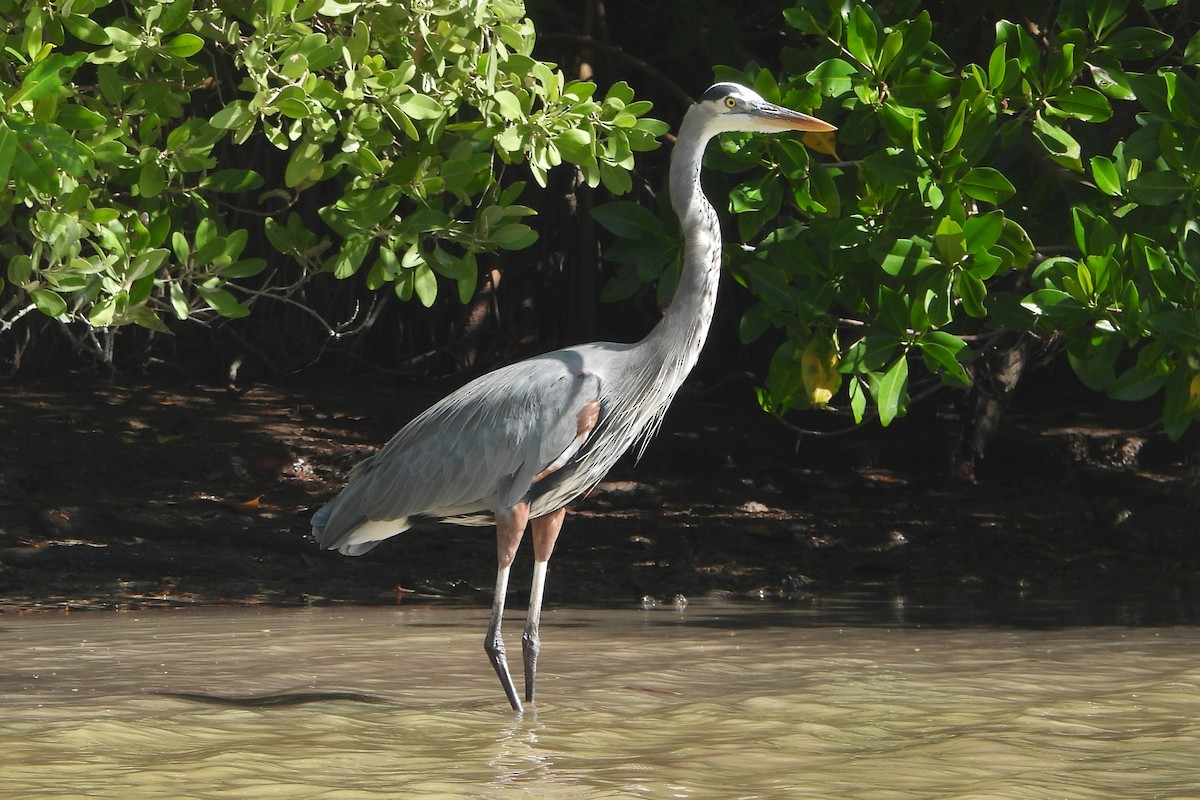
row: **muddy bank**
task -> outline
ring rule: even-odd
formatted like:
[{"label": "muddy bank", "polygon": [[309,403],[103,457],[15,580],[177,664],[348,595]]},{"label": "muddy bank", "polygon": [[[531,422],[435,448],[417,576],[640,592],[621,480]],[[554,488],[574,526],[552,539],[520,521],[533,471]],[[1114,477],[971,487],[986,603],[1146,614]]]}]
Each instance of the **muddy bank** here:
[{"label": "muddy bank", "polygon": [[[852,589],[953,601],[959,596],[1000,602],[1040,595],[1152,595],[1188,609],[1200,564],[1195,435],[1178,444],[1140,428],[1139,410],[1050,386],[1023,391],[972,484],[948,477],[947,458],[957,426],[952,403],[927,403],[885,431],[874,424],[844,436],[798,436],[757,410],[747,385],[707,392],[689,385],[640,463],[625,459],[595,493],[574,505],[552,564],[547,603],[669,601],[674,595],[793,599]],[[449,386],[386,389],[376,386],[259,385],[235,392],[219,386],[87,383],[68,386],[26,383],[0,392],[0,610],[119,608],[205,604],[395,603],[434,600],[487,603],[494,575],[494,544],[488,529],[435,528],[407,533],[356,559],[318,551],[306,535],[309,514],[339,489],[348,469]],[[530,564],[524,557],[513,575],[514,602],[522,602]],[[845,423],[816,412],[800,422],[832,431]]]}]

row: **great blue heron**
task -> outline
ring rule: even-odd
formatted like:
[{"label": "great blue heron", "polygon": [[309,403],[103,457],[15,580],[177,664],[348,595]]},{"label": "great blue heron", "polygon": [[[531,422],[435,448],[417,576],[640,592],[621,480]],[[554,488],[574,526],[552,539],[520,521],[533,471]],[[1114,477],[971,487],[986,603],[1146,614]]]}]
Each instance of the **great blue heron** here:
[{"label": "great blue heron", "polygon": [[498,566],[493,607],[484,647],[514,710],[523,709],[507,665],[501,627],[510,569],[528,521],[532,520],[534,567],[523,644],[526,701],[534,702],[541,606],[547,567],[569,503],[595,486],[628,448],[640,440],[642,449],[657,430],[669,403],[696,362],[712,321],[721,265],[721,235],[717,215],[700,189],[701,160],[708,141],[720,132],[832,131],[834,125],[767,102],[752,90],[730,82],[710,87],[685,114],[671,160],[670,194],[684,234],[683,264],[677,291],[659,323],[642,341],[631,344],[600,342],[564,348],[499,369],[477,378],[435,404],[400,430],[377,454],[356,466],[345,489],[312,517],[313,532],[320,546],[356,556],[421,521],[496,526]]}]

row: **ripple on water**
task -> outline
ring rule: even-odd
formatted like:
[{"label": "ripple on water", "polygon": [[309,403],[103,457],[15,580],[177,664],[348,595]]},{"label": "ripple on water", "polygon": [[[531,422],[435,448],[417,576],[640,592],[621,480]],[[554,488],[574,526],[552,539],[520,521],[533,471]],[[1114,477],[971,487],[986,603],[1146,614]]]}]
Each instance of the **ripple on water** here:
[{"label": "ripple on water", "polygon": [[[519,718],[508,711],[479,647],[487,611],[435,608],[27,617],[7,621],[0,687],[6,712],[0,720],[0,798],[275,798],[332,800],[379,797],[578,798],[676,797],[930,798],[1200,798],[1200,641],[1191,629],[1064,628],[1044,629],[821,627],[805,614],[739,617],[740,609],[693,604],[684,612],[550,611],[543,626],[541,705]],[[243,703],[289,693],[304,693],[298,703]]]}]

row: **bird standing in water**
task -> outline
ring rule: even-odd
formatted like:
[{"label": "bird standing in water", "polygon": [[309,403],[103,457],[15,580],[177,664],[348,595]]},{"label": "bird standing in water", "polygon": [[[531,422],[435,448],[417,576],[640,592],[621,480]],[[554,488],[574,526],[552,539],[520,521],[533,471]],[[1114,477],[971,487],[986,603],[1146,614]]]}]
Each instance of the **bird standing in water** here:
[{"label": "bird standing in water", "polygon": [[657,431],[667,407],[698,358],[713,318],[721,265],[722,240],[717,214],[702,192],[699,172],[708,141],[720,132],[833,131],[834,125],[770,103],[749,89],[734,83],[717,83],[686,112],[670,162],[670,195],[684,234],[683,266],[677,291],[658,325],[642,340],[633,344],[600,342],[568,347],[506,366],[478,378],[439,401],[404,427],[376,454],[355,467],[346,488],[312,517],[313,533],[321,547],[355,556],[423,521],[496,526],[498,564],[494,601],[484,648],[514,710],[523,708],[508,668],[501,628],[510,569],[527,525],[531,522],[535,567],[522,643],[526,702],[534,702],[542,599],[548,565],[570,501],[593,488],[634,442],[644,446]]}]

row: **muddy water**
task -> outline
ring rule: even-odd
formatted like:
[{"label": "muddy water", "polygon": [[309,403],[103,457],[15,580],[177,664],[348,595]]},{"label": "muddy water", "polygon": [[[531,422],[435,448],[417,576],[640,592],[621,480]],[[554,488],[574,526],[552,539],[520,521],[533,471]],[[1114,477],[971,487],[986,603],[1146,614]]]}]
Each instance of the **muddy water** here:
[{"label": "muddy water", "polygon": [[[1173,798],[1200,798],[1200,629],[1188,627],[1006,627],[898,624],[895,610],[851,609],[841,616],[808,609],[693,605],[633,610],[549,610],[544,621],[540,706],[519,717],[510,711],[481,651],[486,611],[443,607],[47,615],[0,617],[0,798],[27,798],[755,798]],[[519,616],[509,622],[510,654],[519,647]]]}]

